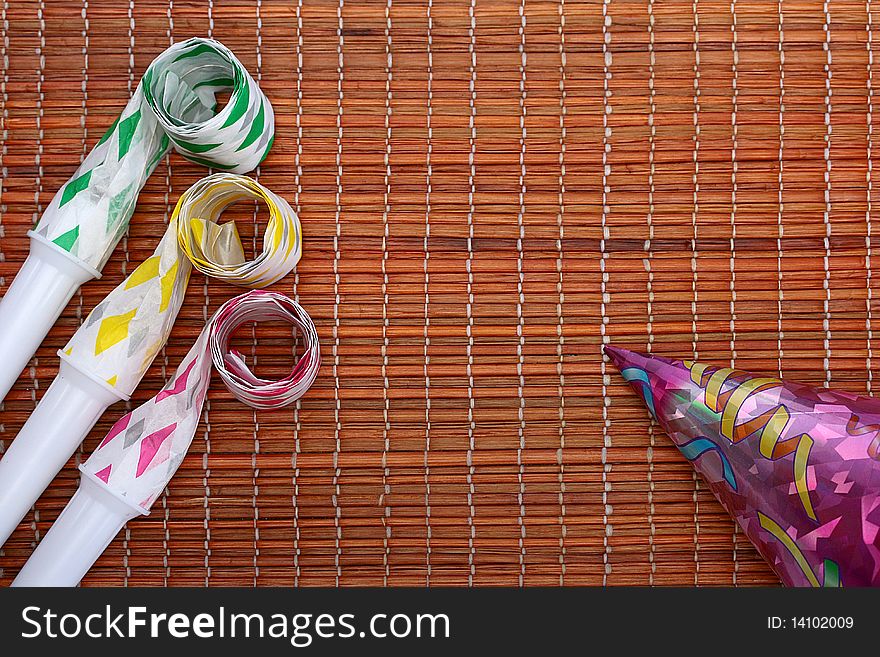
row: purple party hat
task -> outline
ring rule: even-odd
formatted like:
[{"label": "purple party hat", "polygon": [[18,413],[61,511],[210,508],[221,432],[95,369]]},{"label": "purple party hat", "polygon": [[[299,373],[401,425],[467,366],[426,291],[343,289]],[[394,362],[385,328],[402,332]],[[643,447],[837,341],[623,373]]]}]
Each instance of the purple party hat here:
[{"label": "purple party hat", "polygon": [[666,433],[708,483],[712,491],[784,583],[791,586],[880,586],[880,400],[688,361],[666,359],[608,346],[604,350],[643,401]]}]

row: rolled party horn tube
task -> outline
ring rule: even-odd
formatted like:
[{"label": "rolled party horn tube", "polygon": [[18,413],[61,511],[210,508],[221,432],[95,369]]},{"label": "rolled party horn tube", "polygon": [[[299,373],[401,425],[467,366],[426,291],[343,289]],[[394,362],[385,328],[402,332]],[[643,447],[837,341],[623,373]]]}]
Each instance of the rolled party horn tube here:
[{"label": "rolled party horn tube", "polygon": [[[4,398],[76,290],[89,279],[96,278],[126,230],[141,189],[163,156],[172,148],[191,161],[225,171],[243,173],[254,169],[268,152],[274,138],[274,115],[271,103],[233,53],[217,41],[194,38],[168,48],[151,63],[124,110],[71,177],[56,194],[33,230],[29,232],[31,252],[0,303],[0,401]],[[229,91],[228,104],[216,112],[216,93]]]},{"label": "rolled party horn tube", "polygon": [[[312,384],[320,367],[319,341],[312,319],[298,304],[282,294],[261,290],[254,290],[227,301],[210,320],[172,378],[157,395],[117,421],[92,455],[80,468],[82,474],[80,487],[13,582],[13,586],[76,586],[127,521],[139,515],[145,515],[179,467],[195,434],[210,381],[212,363],[231,393],[242,402],[257,409],[273,409],[286,406],[302,396]],[[280,320],[293,325],[302,338],[302,352],[290,374],[277,382],[258,378],[246,365],[242,356],[228,345],[232,335],[243,323]]]},{"label": "rolled party horn tube", "polygon": [[[152,256],[146,260],[95,307],[59,355],[61,360],[60,372],[0,461],[0,545],[2,545],[111,403],[129,398],[169,335],[184,298],[192,267],[212,277],[244,287],[261,288],[277,281],[293,269],[301,256],[301,231],[298,218],[287,202],[250,178],[220,172],[200,180],[181,196],[164,235]],[[216,223],[225,208],[242,200],[257,200],[270,209],[261,253],[252,260],[246,260],[234,222]]]}]

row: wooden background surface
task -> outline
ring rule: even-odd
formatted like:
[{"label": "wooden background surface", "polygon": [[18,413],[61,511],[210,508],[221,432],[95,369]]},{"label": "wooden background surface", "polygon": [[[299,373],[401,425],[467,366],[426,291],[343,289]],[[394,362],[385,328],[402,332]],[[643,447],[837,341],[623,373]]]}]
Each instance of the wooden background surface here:
[{"label": "wooden background surface", "polygon": [[[878,10],[872,2],[450,0],[202,2],[2,1],[0,280],[4,290],[28,253],[25,232],[127,100],[149,61],[172,42],[194,35],[213,36],[231,47],[257,78],[276,108],[276,146],[256,175],[295,206],[304,225],[304,256],[295,275],[276,286],[308,308],[321,334],[324,365],[314,388],[296,407],[258,414],[234,401],[216,379],[191,453],[149,517],[130,522],[89,575],[83,585],[383,585],[772,584],[777,581],[601,354],[602,342],[723,364],[859,392],[872,392],[874,296],[873,74]],[[128,234],[98,280],[84,285],[6,400],[0,418],[0,448],[7,447],[58,370],[55,352],[99,299],[153,250],[177,196],[207,171],[174,155],[161,164],[142,194]],[[134,396],[135,403],[151,397],[177,365],[212,310],[238,290],[196,276],[170,342]],[[8,584],[75,489],[78,473],[70,463],[0,553],[0,583]],[[268,326],[241,338],[244,352],[258,355],[258,372],[282,371],[294,358],[284,331]],[[75,460],[87,455],[125,408],[122,403],[106,413]],[[238,223],[249,238],[260,224],[243,213]]]}]

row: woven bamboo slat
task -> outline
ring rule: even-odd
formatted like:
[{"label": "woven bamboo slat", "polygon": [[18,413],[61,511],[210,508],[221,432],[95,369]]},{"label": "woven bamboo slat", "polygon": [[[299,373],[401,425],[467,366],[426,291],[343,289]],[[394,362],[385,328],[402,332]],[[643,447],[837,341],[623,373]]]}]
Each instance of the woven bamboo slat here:
[{"label": "woven bamboo slat", "polygon": [[[551,0],[219,1],[211,2],[16,0],[0,6],[1,111],[0,283],[4,291],[28,252],[25,232],[126,101],[150,60],[172,41],[194,35],[213,36],[232,48],[260,82],[277,110],[276,146],[256,176],[295,206],[305,229],[304,256],[296,274],[277,286],[307,307],[321,334],[325,365],[312,391],[293,408],[266,414],[242,406],[215,380],[192,451],[150,517],[130,523],[86,578],[83,585],[755,585],[777,581],[600,352],[603,341],[671,356],[687,356],[859,392],[873,392],[875,277],[873,95],[880,3],[730,0]],[[74,299],[4,403],[0,421],[0,449],[9,444],[56,373],[56,352],[94,304],[153,250],[178,195],[207,171],[174,155],[161,164],[142,194],[131,228],[99,280],[88,283]],[[239,290],[196,276],[168,346],[150,370],[131,403],[149,398],[176,366],[211,312]],[[76,488],[77,473],[71,461],[0,552],[0,584],[8,584]],[[240,336],[240,350],[258,355],[257,371],[280,374],[295,358],[283,328],[264,326]],[[126,406],[119,404],[106,413],[74,461],[89,453]],[[262,217],[243,207],[237,214],[249,241]]]}]

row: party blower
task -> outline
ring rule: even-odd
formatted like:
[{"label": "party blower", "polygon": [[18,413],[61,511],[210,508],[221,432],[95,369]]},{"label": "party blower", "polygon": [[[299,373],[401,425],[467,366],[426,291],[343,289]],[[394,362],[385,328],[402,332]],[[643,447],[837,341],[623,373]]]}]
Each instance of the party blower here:
[{"label": "party blower", "polygon": [[[83,475],[78,490],[13,582],[13,586],[76,586],[126,522],[141,514],[146,515],[180,465],[195,434],[210,381],[212,363],[227,387],[237,399],[257,409],[275,409],[288,405],[303,395],[313,383],[320,366],[319,340],[312,319],[298,304],[281,294],[260,290],[255,290],[232,299],[224,304],[210,320],[172,378],[157,395],[119,420],[80,469]],[[243,323],[278,320],[292,324],[302,337],[303,351],[290,374],[279,381],[267,381],[254,375],[240,354],[229,347],[230,337]]]},{"label": "party blower", "polygon": [[722,505],[732,515],[760,553],[787,586],[880,586],[880,400],[684,360],[670,360],[605,346],[606,353],[644,401],[650,411],[683,454],[703,476]]},{"label": "party blower", "polygon": [[[293,269],[301,256],[301,231],[298,219],[287,202],[250,178],[221,172],[200,180],[182,195],[154,255],[143,262],[95,308],[59,354],[61,362],[60,372],[0,461],[0,546],[5,541],[111,403],[128,399],[168,337],[184,297],[193,266],[205,275],[244,287],[261,288],[279,280]],[[269,214],[260,255],[247,262],[234,222],[217,223],[226,207],[243,200],[255,200],[268,206]]]},{"label": "party blower", "polygon": [[[141,189],[163,156],[172,148],[191,161],[225,171],[243,173],[254,169],[267,154],[274,137],[274,116],[272,106],[248,72],[228,48],[213,40],[194,38],[170,47],[151,63],[125,109],[50,203],[34,229],[29,232],[31,252],[0,303],[0,401],[5,397],[75,292],[87,281],[97,277],[126,230]],[[216,93],[230,91],[229,103],[216,112]],[[68,370],[66,379],[77,377]]]}]

